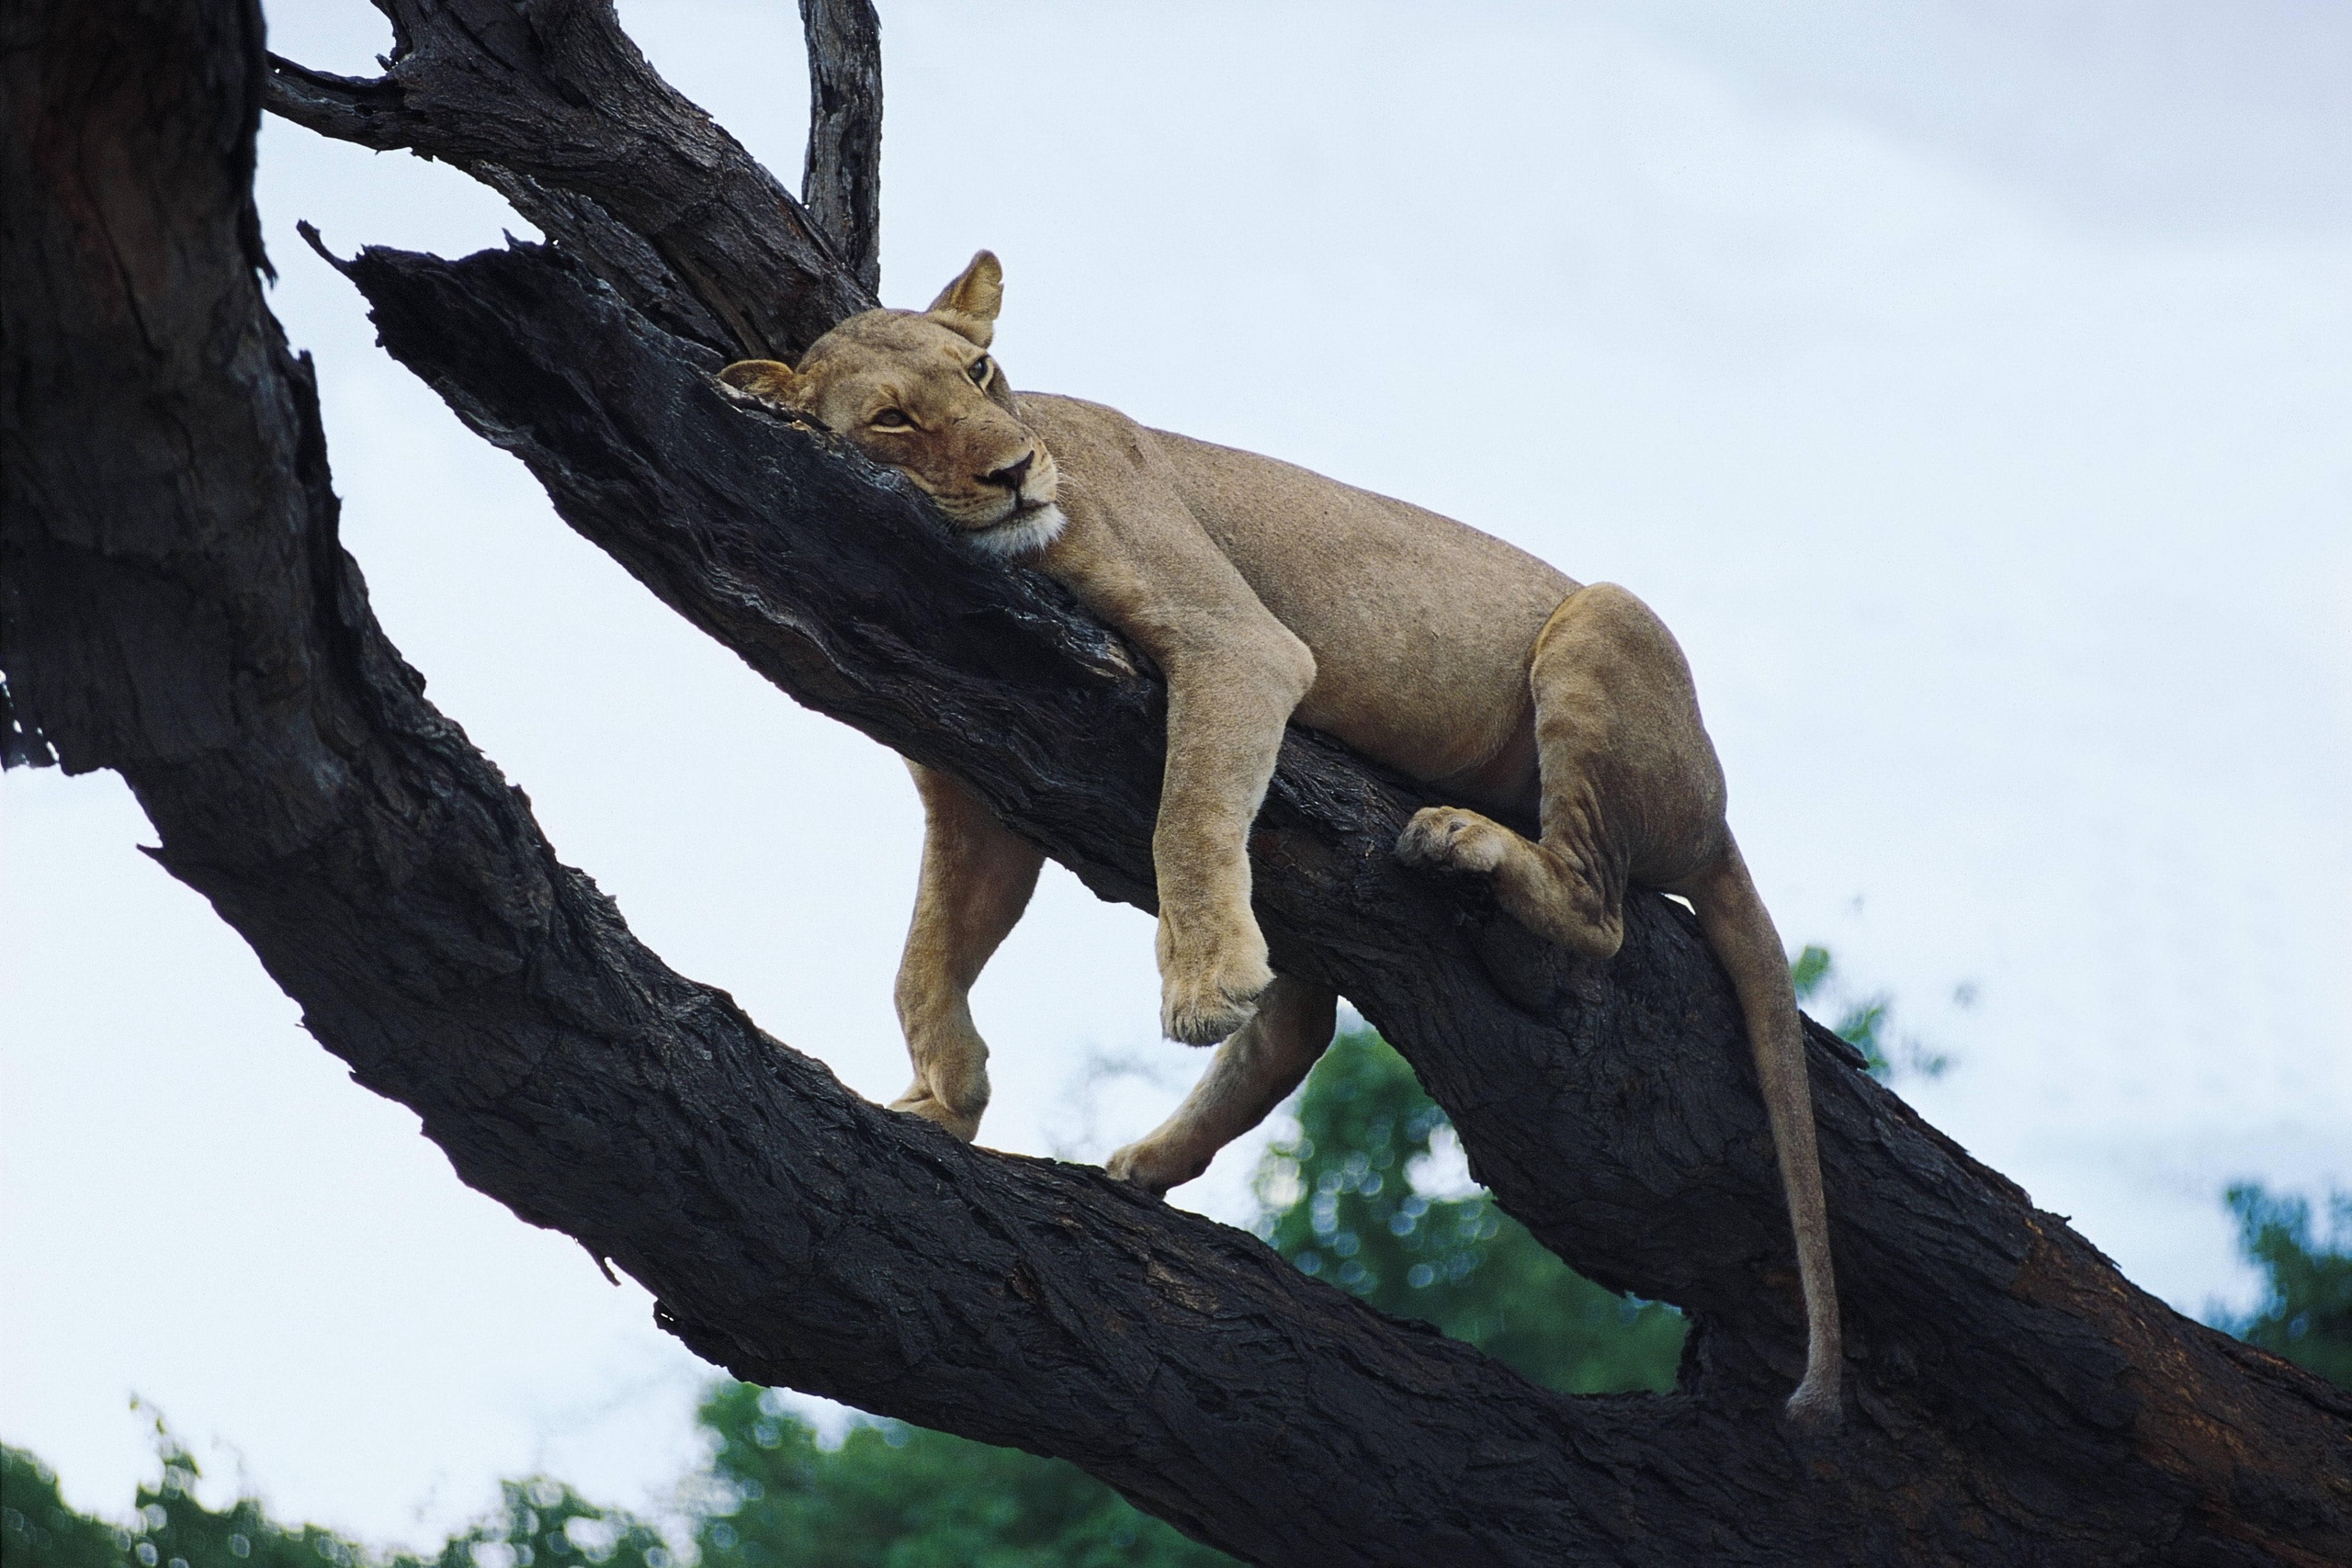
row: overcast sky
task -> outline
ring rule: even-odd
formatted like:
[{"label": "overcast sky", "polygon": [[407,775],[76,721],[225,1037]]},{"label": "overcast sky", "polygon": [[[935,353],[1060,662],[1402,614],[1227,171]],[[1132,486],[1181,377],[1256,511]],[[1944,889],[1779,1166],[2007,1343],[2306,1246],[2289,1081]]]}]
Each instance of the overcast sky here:
[{"label": "overcast sky", "polygon": [[[1658,607],[1689,652],[1731,782],[1733,819],[1785,937],[1820,943],[1952,1070],[1901,1086],[1930,1118],[2185,1311],[2248,1292],[2217,1196],[2226,1179],[2352,1184],[2352,8],[2286,0],[1792,0],[1473,6],[1212,6],[886,5],[885,299],[919,306],[982,244],[1009,275],[997,348],[1015,384],[1110,401],[1148,423],[1277,455],[1453,514]],[[707,1370],[651,1326],[647,1297],[457,1182],[408,1112],[352,1086],[225,926],[134,849],[153,835],[111,776],[0,780],[1,1436],[51,1460],[77,1504],[119,1511],[146,1461],[131,1392],[289,1513],[417,1544],[488,1502],[495,1477],[548,1465],[610,1500],[642,1505],[696,1459],[689,1405]],[[377,350],[356,296],[293,236],[307,217],[339,252],[375,242],[460,254],[531,230],[462,175],[266,124],[260,193],[288,333],[316,354],[345,531],[385,624],[446,711],[529,794],[559,852],[594,874],[654,949],[877,1099],[907,1077],[888,997],[920,842],[915,798],[894,757],[768,689],[560,526],[534,482]],[[998,1084],[984,1142],[1094,1158],[1153,1123],[1204,1058],[1158,1040],[1148,921],[1053,873],[976,998]],[[659,69],[781,172],[799,168],[806,77],[786,0],[633,0],[622,14]],[[360,0],[273,5],[272,47],[320,68],[363,73],[390,35]],[[1250,1144],[1179,1199],[1246,1218]]]}]

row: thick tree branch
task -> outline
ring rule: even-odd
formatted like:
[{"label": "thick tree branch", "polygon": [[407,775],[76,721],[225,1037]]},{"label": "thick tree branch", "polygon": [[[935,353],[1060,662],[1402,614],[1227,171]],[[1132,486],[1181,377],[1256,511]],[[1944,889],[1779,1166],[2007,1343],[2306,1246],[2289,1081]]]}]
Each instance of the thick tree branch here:
[{"label": "thick tree branch", "polygon": [[[620,28],[609,0],[375,0],[395,27],[396,46],[383,76],[360,80],[313,71],[273,55],[266,85],[268,108],[315,131],[379,150],[404,149],[450,163],[502,191],[524,216],[576,252],[595,272],[667,327],[731,355],[792,356],[836,321],[875,303],[872,291],[834,251],[819,221],[729,134],[662,81]],[[862,150],[854,111],[839,120],[840,169],[849,171]],[[856,77],[855,25],[842,23],[842,80]],[[874,180],[853,181],[826,200],[875,191]],[[871,199],[843,206],[844,221],[871,209]],[[871,144],[878,159],[878,118]]]},{"label": "thick tree branch", "polygon": [[810,81],[810,123],[802,186],[802,201],[849,273],[868,295],[879,296],[879,193],[883,97],[879,21],[870,0],[800,0]]}]

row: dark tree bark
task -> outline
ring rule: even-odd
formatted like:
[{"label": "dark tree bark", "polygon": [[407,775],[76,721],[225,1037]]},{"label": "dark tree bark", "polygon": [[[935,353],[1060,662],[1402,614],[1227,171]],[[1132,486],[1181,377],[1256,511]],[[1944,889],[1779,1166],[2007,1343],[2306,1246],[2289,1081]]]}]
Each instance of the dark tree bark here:
[{"label": "dark tree bark", "polygon": [[[727,132],[661,79],[621,29],[607,0],[379,0],[395,29],[395,46],[383,76],[363,80],[314,72],[272,55],[267,88],[273,110],[316,131],[380,150],[405,149],[452,164],[504,194],[521,213],[670,329],[736,355],[793,356],[837,321],[876,303],[813,216]],[[878,97],[870,117],[845,104],[811,140],[810,164],[831,221],[873,223],[878,186]],[[868,74],[878,92],[878,41],[868,71],[852,0],[812,0],[824,15],[808,25],[841,45],[833,63],[811,68],[824,96],[848,96]],[[876,249],[870,234],[860,236],[860,254]],[[871,120],[870,155],[862,130]]]},{"label": "dark tree bark", "polygon": [[[369,615],[357,570],[338,547],[315,398],[261,301],[249,181],[260,28],[249,6],[42,0],[7,22],[0,660],[19,755],[122,771],[157,826],[164,864],[212,899],[361,1081],[413,1107],[466,1180],[631,1271],[686,1342],[735,1372],[1075,1461],[1197,1536],[1261,1562],[2332,1562],[2352,1558],[2352,1398],[2153,1302],[2064,1225],[1938,1135],[1817,1030],[1812,1059],[1856,1395],[1845,1435],[1799,1447],[1774,1420],[1803,1349],[1785,1219],[1728,987],[1681,910],[1638,897],[1619,960],[1578,970],[1517,932],[1475,888],[1404,875],[1387,852],[1416,794],[1295,730],[1253,843],[1261,915],[1281,965],[1332,982],[1399,1044],[1460,1128],[1476,1172],[1561,1256],[1605,1282],[1683,1304],[1698,1324],[1681,1392],[1658,1397],[1567,1399],[1300,1277],[1250,1238],[1147,1201],[1092,1171],[976,1151],[858,1099],[638,945],[592,883],[555,861],[520,798],[429,704]],[[1005,818],[1109,896],[1148,902],[1161,697],[1150,672],[1046,581],[964,555],[904,486],[809,432],[728,403],[707,372],[739,348],[790,346],[866,297],[796,203],[659,80],[595,4],[391,1],[405,49],[383,84],[345,83],[278,63],[272,100],[338,135],[426,150],[536,193],[561,244],[444,261],[374,251],[349,264],[390,349],[542,479],[566,520],[788,693],[978,786]],[[563,159],[538,150],[531,93],[570,114]],[[649,206],[644,166],[697,177]]]},{"label": "dark tree bark", "polygon": [[803,176],[802,201],[848,273],[868,296],[879,295],[879,192],[883,94],[879,22],[870,0],[800,0],[810,80],[810,125]]}]

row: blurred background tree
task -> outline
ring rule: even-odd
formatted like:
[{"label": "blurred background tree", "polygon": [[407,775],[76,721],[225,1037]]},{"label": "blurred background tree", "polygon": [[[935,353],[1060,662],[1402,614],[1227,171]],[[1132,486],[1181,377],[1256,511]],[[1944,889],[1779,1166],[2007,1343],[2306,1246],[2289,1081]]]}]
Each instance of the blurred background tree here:
[{"label": "blurred background tree", "polygon": [[[1832,1031],[1862,1052],[1868,1072],[1883,1083],[1906,1073],[1934,1079],[1948,1071],[1952,1062],[1948,1055],[1930,1049],[1916,1036],[1896,1036],[1893,1027],[1894,999],[1884,992],[1854,992],[1845,982],[1829,950],[1816,944],[1807,944],[1790,966],[1797,1001],[1818,1016],[1834,1006],[1838,1013]],[[1953,1000],[1963,1009],[1974,1005],[1975,987],[1965,983],[1955,991]]]},{"label": "blurred background tree", "polygon": [[77,1513],[62,1499],[54,1473],[27,1451],[0,1446],[0,1562],[7,1568],[673,1568],[672,1554],[654,1526],[622,1510],[601,1508],[579,1497],[567,1484],[543,1477],[501,1483],[501,1504],[472,1527],[450,1538],[433,1558],[377,1551],[327,1529],[271,1519],[257,1498],[243,1495],[223,1510],[207,1507],[195,1495],[199,1465],[159,1418],[153,1433],[161,1479],[139,1489],[126,1522],[115,1524]]},{"label": "blurred background tree", "polygon": [[1259,1233],[1296,1266],[1396,1315],[1419,1319],[1499,1359],[1540,1383],[1572,1393],[1673,1388],[1685,1337],[1685,1321],[1673,1307],[1623,1297],[1575,1273],[1465,1179],[1445,1113],[1423,1092],[1408,1064],[1372,1030],[1342,1032],[1311,1072],[1296,1106],[1298,1134],[1270,1145],[1258,1172]]},{"label": "blurred background tree", "polygon": [[2253,1314],[2240,1318],[2221,1311],[2212,1317],[2216,1325],[2345,1387],[2352,1389],[2352,1193],[2335,1191],[2328,1196],[2329,1234],[2324,1241],[2314,1235],[2312,1201],[2300,1195],[2272,1195],[2258,1184],[2235,1184],[2227,1189],[2225,1201],[2240,1223],[2240,1250],[2265,1276],[2265,1295]]},{"label": "blurred background tree", "polygon": [[815,1427],[783,1406],[772,1393],[735,1382],[717,1384],[700,1410],[702,1424],[718,1438],[705,1512],[695,1529],[705,1568],[1213,1568],[1234,1561],[1130,1506],[1116,1493],[1069,1464],[897,1422],[860,1420],[833,1450],[820,1446]]},{"label": "blurred background tree", "polygon": [[[658,1529],[624,1510],[603,1508],[582,1498],[569,1484],[546,1477],[502,1483],[500,1505],[470,1529],[450,1539],[435,1558],[436,1568],[673,1568],[673,1554]],[[424,1568],[405,1559],[395,1559],[401,1568]]]},{"label": "blurred background tree", "polygon": [[117,1525],[80,1515],[63,1502],[54,1474],[30,1453],[0,1447],[0,1561],[9,1568],[348,1568],[373,1558],[358,1544],[312,1526],[286,1526],[267,1518],[256,1498],[241,1497],[222,1511],[207,1508],[195,1495],[200,1467],[159,1417],[154,1419],[153,1441],[160,1464],[160,1479],[138,1488],[128,1520]]}]

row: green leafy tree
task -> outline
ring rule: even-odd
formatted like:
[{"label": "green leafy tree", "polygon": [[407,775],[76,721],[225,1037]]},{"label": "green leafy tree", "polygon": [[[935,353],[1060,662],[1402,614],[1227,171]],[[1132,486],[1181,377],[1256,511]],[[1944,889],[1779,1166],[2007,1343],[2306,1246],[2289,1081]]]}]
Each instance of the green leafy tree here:
[{"label": "green leafy tree", "polygon": [[858,1422],[836,1450],[820,1447],[814,1429],[754,1386],[726,1382],[715,1388],[701,1409],[702,1424],[718,1438],[712,1469],[718,1511],[703,1519],[696,1536],[706,1568],[1212,1568],[1233,1561],[1136,1510],[1115,1493],[1069,1464],[892,1421]]},{"label": "green leafy tree", "polygon": [[28,1451],[0,1445],[0,1562],[14,1568],[119,1568],[129,1560],[130,1533],[76,1512],[64,1502],[54,1474]]},{"label": "green leafy tree", "polygon": [[1674,1308],[1618,1295],[1572,1271],[1481,1190],[1456,1196],[1420,1190],[1414,1179],[1432,1177],[1433,1143],[1452,1136],[1445,1113],[1422,1090],[1408,1064],[1374,1032],[1342,1032],[1310,1074],[1296,1107],[1298,1135],[1271,1146],[1259,1169],[1260,1234],[1298,1267],[1396,1315],[1419,1319],[1496,1357],[1545,1385],[1575,1393],[1673,1388],[1687,1325]]},{"label": "green leafy tree", "polygon": [[[567,1483],[545,1477],[502,1483],[501,1505],[469,1529],[451,1538],[437,1556],[437,1568],[672,1568],[672,1556],[662,1536],[648,1523],[622,1510],[602,1508],[581,1498]],[[424,1568],[411,1559],[399,1559],[394,1568]]]},{"label": "green leafy tree", "polygon": [[0,1508],[0,1554],[8,1568],[352,1568],[368,1556],[358,1545],[316,1526],[284,1526],[266,1517],[258,1500],[244,1496],[220,1511],[206,1507],[194,1493],[200,1472],[198,1463],[158,1418],[153,1435],[162,1472],[158,1480],[138,1488],[130,1519],[120,1526],[78,1515],[64,1504],[52,1473],[29,1453],[10,1448],[0,1451],[0,1491],[5,1491],[5,1508]]},{"label": "green leafy tree", "polygon": [[[1834,1001],[1838,1004],[1838,1020],[1831,1027],[1838,1035],[1862,1052],[1867,1070],[1881,1082],[1888,1082],[1902,1071],[1930,1078],[1940,1077],[1951,1066],[1951,1057],[1907,1035],[1898,1040],[1893,1031],[1893,998],[1882,991],[1856,996],[1847,992],[1830,951],[1816,944],[1807,944],[1791,965],[1792,981],[1800,1005],[1813,1007]],[[1963,984],[1954,994],[1954,1000],[1962,1007],[1973,1005],[1974,986]]]},{"label": "green leafy tree", "polygon": [[2272,1195],[2258,1184],[2236,1184],[2226,1189],[2225,1201],[2239,1221],[2241,1253],[2264,1271],[2266,1295],[2255,1313],[2242,1319],[2217,1313],[2217,1325],[2342,1386],[2352,1388],[2352,1193],[2332,1192],[2328,1201],[2330,1235],[2323,1241],[2314,1235],[2312,1202],[2299,1195]]},{"label": "green leafy tree", "polygon": [[257,1498],[243,1496],[222,1510],[209,1509],[196,1495],[198,1464],[159,1418],[153,1430],[161,1478],[138,1489],[130,1518],[120,1526],[82,1515],[64,1503],[52,1472],[28,1451],[0,1447],[0,1561],[8,1568],[673,1568],[659,1532],[629,1514],[589,1505],[564,1484],[544,1478],[503,1483],[501,1506],[481,1521],[452,1537],[434,1558],[375,1551],[320,1526],[284,1524],[269,1517]]}]

